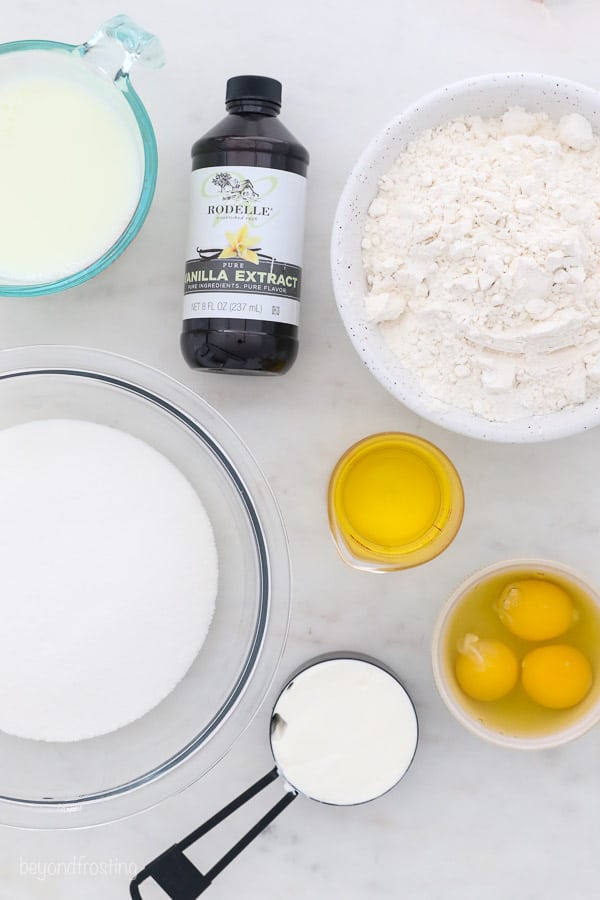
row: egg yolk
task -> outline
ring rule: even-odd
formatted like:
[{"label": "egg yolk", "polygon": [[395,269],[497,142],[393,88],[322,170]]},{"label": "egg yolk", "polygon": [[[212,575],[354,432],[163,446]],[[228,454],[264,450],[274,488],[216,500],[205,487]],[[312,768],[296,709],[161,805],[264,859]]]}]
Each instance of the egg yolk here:
[{"label": "egg yolk", "polygon": [[590,663],[584,654],[573,646],[556,644],[538,648],[527,654],[522,663],[522,680],[523,688],[532,700],[545,707],[553,709],[566,709],[574,706],[584,699],[591,687],[593,678]]},{"label": "egg yolk", "polygon": [[578,617],[571,600],[567,592],[558,585],[548,581],[537,579],[527,579],[510,583],[502,592],[496,605],[496,609],[503,624],[514,634],[523,639],[533,641],[544,641],[560,636],[572,626]]},{"label": "egg yolk", "polygon": [[482,639],[473,634],[468,634],[459,642],[455,670],[456,678],[463,692],[473,699],[484,701],[493,701],[505,696],[513,689],[518,679],[519,667],[517,658],[511,649],[502,642],[492,639]]}]

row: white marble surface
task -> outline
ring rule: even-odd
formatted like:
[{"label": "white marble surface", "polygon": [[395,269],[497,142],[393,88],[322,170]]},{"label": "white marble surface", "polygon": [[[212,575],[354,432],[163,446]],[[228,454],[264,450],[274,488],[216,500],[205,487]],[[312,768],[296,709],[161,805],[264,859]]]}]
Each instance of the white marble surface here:
[{"label": "white marble surface", "polygon": [[[411,691],[420,717],[421,741],[414,767],[398,789],[370,806],[338,810],[299,800],[212,888],[212,898],[313,898],[444,900],[560,900],[590,900],[598,895],[600,729],[564,749],[537,755],[502,751],[476,740],[451,719],[435,692],[429,665],[429,638],[439,605],[455,584],[478,566],[515,555],[543,555],[570,563],[600,583],[600,512],[596,505],[600,431],[545,446],[491,446],[455,436],[420,421],[389,397],[357,360],[338,319],[328,278],[328,237],[336,199],[352,163],[371,135],[405,104],[444,82],[484,71],[515,69],[552,72],[600,86],[597,44],[600,10],[595,0],[454,0],[375,0],[368,4],[308,0],[294,5],[283,2],[200,4],[185,0],[130,0],[127,11],[164,40],[169,64],[160,72],[137,72],[133,78],[155,123],[161,160],[158,194],[144,229],[125,256],[93,282],[62,296],[25,302],[0,302],[0,342],[3,347],[42,342],[83,344],[121,352],[160,367],[201,393],[231,421],[248,443],[273,484],[289,528],[295,577],[294,606],[290,638],[280,676],[316,653],[341,647],[361,649],[395,667]],[[282,379],[261,380],[200,375],[187,370],[177,350],[190,143],[220,117],[225,78],[248,71],[280,76],[285,88],[284,121],[312,150],[301,354],[293,371]],[[339,453],[359,437],[379,429],[407,429],[428,436],[451,455],[463,475],[467,500],[465,523],[455,544],[438,560],[415,571],[379,577],[345,569],[328,538],[324,497],[328,474]],[[96,866],[142,865],[268,768],[267,707],[258,718],[222,764],[191,790],[134,819],[87,832],[37,833],[2,830],[0,845],[0,898],[14,900],[116,900],[127,895],[127,876],[94,874]],[[3,9],[3,41],[36,36],[77,42],[118,9],[107,0],[77,4],[22,0]],[[205,865],[232,834],[231,829],[194,856]],[[54,878],[55,866],[70,864],[82,872]]]}]

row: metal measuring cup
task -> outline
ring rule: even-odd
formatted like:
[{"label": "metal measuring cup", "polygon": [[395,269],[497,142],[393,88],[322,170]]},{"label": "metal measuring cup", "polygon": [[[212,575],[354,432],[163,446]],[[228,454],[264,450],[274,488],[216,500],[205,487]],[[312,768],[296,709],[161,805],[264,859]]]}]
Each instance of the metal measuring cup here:
[{"label": "metal measuring cup", "polygon": [[[278,696],[272,711],[270,734],[270,746],[275,766],[264,776],[184,838],[162,853],[140,871],[130,885],[130,894],[133,900],[142,900],[140,885],[152,878],[172,900],[196,900],[226,867],[300,795],[319,802],[339,806],[355,806],[375,799],[390,791],[404,777],[414,758],[418,740],[418,725],[416,713],[412,700],[395,674],[382,663],[369,657],[353,653],[339,652],[315,658],[298,669],[289,679]],[[375,667],[393,680],[410,727],[400,770],[391,782],[371,795],[344,802],[333,801],[309,792],[303,785],[294,783],[278,755],[276,735],[280,732],[283,720],[280,714],[287,692],[311,670],[336,660],[345,660]],[[205,873],[201,872],[185,854],[185,850],[230,816],[280,776],[285,784],[285,794],[266,814]]]}]

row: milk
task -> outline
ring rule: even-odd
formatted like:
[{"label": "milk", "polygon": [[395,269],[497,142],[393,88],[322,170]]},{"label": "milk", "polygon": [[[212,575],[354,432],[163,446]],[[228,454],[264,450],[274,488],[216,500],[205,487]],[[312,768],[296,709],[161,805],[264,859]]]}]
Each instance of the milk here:
[{"label": "milk", "polygon": [[130,221],[138,202],[143,180],[144,162],[143,147],[135,118],[123,96],[106,76],[97,74],[78,56],[45,51],[28,51],[0,56],[0,279],[5,283],[47,283],[75,273],[99,259],[117,240]]}]

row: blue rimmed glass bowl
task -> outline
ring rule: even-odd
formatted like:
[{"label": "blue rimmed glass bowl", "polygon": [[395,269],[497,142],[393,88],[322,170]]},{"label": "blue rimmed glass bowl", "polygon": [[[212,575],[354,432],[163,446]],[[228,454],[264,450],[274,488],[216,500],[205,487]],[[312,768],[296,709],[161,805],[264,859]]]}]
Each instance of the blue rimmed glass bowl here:
[{"label": "blue rimmed glass bowl", "polygon": [[0,59],[13,61],[20,66],[29,59],[38,66],[42,55],[48,55],[49,75],[56,63],[73,61],[73,76],[77,78],[77,67],[86,66],[87,72],[112,87],[115,107],[130,125],[143,160],[143,168],[137,205],[127,225],[111,246],[98,258],[80,270],[44,283],[34,283],[0,278],[0,296],[29,297],[53,293],[76,286],[97,275],[121,255],[138,233],[148,213],[154,194],[157,176],[157,145],[152,125],[146,109],[130,83],[130,70],[136,61],[155,68],[164,65],[163,49],[157,37],[141,29],[127,16],[119,15],[105,22],[92,37],[80,45],[75,45],[53,41],[31,40],[0,44]]},{"label": "blue rimmed glass bowl", "polygon": [[[105,823],[131,815],[153,805],[196,781],[223,757],[252,720],[270,687],[286,641],[290,607],[290,570],[287,540],[278,507],[265,479],[246,446],[222,417],[192,391],[160,372],[132,360],[99,351],[70,347],[31,347],[0,352],[0,428],[45,418],[77,418],[115,427],[145,441],[168,458],[196,489],[211,519],[219,557],[219,583],[215,614],[205,642],[187,674],[170,695],[142,718],[109,734],[68,744],[22,739],[0,731],[0,823],[25,828],[75,828]],[[35,547],[31,547],[31,562],[35,566]]]}]

